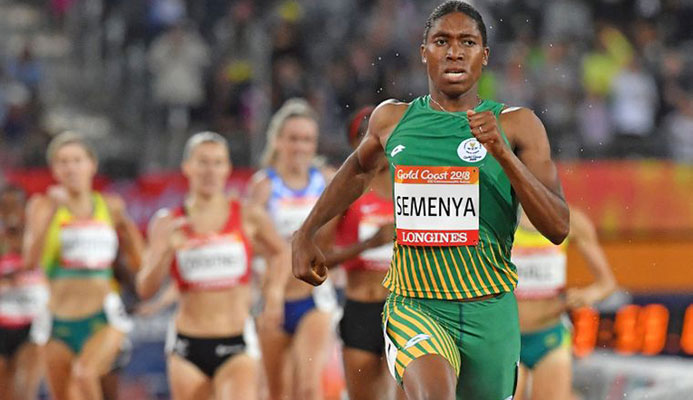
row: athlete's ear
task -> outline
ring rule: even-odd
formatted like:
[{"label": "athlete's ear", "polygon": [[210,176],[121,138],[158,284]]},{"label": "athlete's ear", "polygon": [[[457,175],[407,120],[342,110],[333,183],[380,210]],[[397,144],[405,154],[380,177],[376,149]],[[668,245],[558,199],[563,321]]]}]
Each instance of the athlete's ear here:
[{"label": "athlete's ear", "polygon": [[489,47],[485,47],[484,49],[484,53],[483,60],[482,62],[483,66],[487,66],[490,52],[490,48]]},{"label": "athlete's ear", "polygon": [[420,49],[421,60],[423,64],[426,64],[427,62],[425,54],[425,45],[423,44],[421,44]]}]

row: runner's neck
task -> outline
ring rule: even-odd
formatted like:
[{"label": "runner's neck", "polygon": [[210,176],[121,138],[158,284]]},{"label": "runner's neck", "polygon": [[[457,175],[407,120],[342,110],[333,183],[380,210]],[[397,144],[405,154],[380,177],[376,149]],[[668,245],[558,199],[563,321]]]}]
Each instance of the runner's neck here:
[{"label": "runner's neck", "polygon": [[303,188],[308,185],[309,177],[309,170],[307,169],[291,168],[290,166],[283,164],[278,164],[275,168],[277,173],[287,186],[293,189],[299,189]]},{"label": "runner's neck", "polygon": [[86,191],[74,192],[68,191],[68,197],[65,205],[72,215],[80,217],[86,217],[91,216],[94,212],[94,207],[92,193],[91,188]]}]

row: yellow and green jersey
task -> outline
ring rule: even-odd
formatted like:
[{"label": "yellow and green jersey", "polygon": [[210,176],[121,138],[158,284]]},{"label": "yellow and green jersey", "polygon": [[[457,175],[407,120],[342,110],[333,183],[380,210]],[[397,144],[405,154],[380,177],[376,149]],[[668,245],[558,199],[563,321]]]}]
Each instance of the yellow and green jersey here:
[{"label": "yellow and green jersey", "polygon": [[62,206],[57,209],[49,226],[44,247],[41,263],[49,279],[72,278],[91,278],[95,277],[108,279],[112,278],[112,265],[116,258],[118,246],[118,239],[109,210],[102,196],[98,193],[93,193],[93,215],[88,218],[76,218],[67,207]]},{"label": "yellow and green jersey", "polygon": [[[517,200],[508,178],[500,165],[472,135],[465,112],[450,113],[431,109],[429,95],[413,101],[388,139],[385,148],[393,182],[393,195],[397,233],[392,263],[383,284],[395,294],[410,297],[447,300],[462,299],[513,291],[517,283],[518,275],[510,257],[517,220]],[[502,104],[484,99],[474,110],[478,112],[492,111],[497,117],[504,108]]]},{"label": "yellow and green jersey", "polygon": [[524,228],[521,224],[516,231],[512,253],[512,261],[516,265],[519,278],[519,282],[515,293],[518,299],[535,299],[555,297],[566,285],[567,240],[556,246],[536,230]]}]

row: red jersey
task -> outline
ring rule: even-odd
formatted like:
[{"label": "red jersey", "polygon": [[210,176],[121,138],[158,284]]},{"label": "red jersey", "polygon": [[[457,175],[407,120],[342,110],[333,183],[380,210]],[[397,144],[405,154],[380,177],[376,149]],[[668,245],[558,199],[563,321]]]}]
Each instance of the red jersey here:
[{"label": "red jersey", "polygon": [[[353,203],[340,222],[337,233],[337,244],[345,247],[355,243],[364,241],[371,237],[384,225],[394,222],[394,207],[390,198],[384,198],[377,195],[373,191],[369,191]],[[347,270],[363,269],[368,270],[387,271],[392,258],[393,244],[386,244],[379,247],[366,250],[357,257],[343,263],[343,267]]]},{"label": "red jersey", "polygon": [[[220,232],[203,235],[195,233],[190,225],[186,225],[183,229],[187,239],[184,245],[176,251],[171,273],[181,291],[194,290],[215,290],[226,289],[248,283],[251,275],[251,246],[242,229],[241,206],[238,201],[230,201],[229,205],[230,209],[228,220]],[[180,207],[173,212],[175,217],[184,216],[185,210]]]},{"label": "red jersey", "polygon": [[22,257],[18,254],[8,253],[0,257],[0,277],[15,273],[12,278],[12,284],[0,284],[0,327],[21,327],[31,324],[33,320],[48,302],[49,294],[47,283],[42,270],[38,268],[22,271]]}]

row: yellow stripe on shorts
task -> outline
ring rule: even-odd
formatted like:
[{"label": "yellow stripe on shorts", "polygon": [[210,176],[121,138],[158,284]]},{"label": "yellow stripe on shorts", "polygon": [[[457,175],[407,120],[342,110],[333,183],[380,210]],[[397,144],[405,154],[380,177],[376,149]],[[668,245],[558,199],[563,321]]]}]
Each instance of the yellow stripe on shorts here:
[{"label": "yellow stripe on shorts", "polygon": [[394,363],[395,380],[401,384],[405,369],[414,360],[424,355],[435,354],[442,356],[450,363],[458,376],[461,363],[459,351],[452,336],[431,316],[415,304],[407,301],[405,297],[394,295],[385,303],[384,318],[387,324],[386,333],[397,349],[395,360],[388,360],[389,363]]}]

